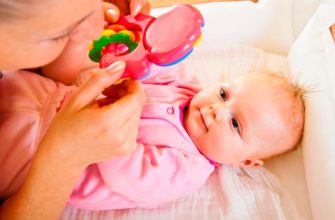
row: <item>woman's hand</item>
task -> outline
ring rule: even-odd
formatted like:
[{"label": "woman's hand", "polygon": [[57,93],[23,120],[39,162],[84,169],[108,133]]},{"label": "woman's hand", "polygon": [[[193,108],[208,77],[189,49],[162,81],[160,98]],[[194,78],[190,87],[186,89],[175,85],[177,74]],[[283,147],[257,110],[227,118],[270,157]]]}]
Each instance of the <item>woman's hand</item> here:
[{"label": "woman's hand", "polygon": [[[54,152],[50,155],[58,156],[60,160],[68,161],[72,161],[72,166],[86,166],[90,164],[110,159],[116,156],[125,155],[130,153],[135,150],[137,133],[139,124],[139,120],[144,100],[144,93],[138,81],[132,80],[128,81],[117,86],[122,91],[113,96],[113,102],[104,102],[103,106],[96,101],[97,96],[104,90],[112,85],[123,73],[125,66],[124,61],[119,61],[104,69],[95,69],[95,72],[89,80],[81,86],[64,107],[57,113],[41,143],[42,146]],[[104,98],[103,101],[109,98]]]},{"label": "woman's hand", "polygon": [[[16,193],[6,200],[0,208],[0,219],[59,219],[66,203],[83,170],[90,164],[110,159],[114,157],[131,153],[136,147],[136,140],[140,116],[145,97],[139,82],[133,80],[125,82],[117,86],[121,91],[113,94],[107,91],[113,90],[111,85],[122,75],[125,65],[124,61],[119,61],[104,69],[96,69],[95,74],[78,89],[58,113],[50,125],[39,145],[24,183]],[[107,94],[114,102],[107,102],[108,97],[96,101],[97,96],[103,92]],[[104,105],[100,104],[104,99]]]},{"label": "woman's hand", "polygon": [[104,4],[103,6],[105,13],[105,18],[106,22],[113,23],[117,22],[119,18],[120,15],[131,14],[132,16],[136,16],[139,13],[149,14],[151,7],[150,8],[150,3],[146,0],[104,0]]}]

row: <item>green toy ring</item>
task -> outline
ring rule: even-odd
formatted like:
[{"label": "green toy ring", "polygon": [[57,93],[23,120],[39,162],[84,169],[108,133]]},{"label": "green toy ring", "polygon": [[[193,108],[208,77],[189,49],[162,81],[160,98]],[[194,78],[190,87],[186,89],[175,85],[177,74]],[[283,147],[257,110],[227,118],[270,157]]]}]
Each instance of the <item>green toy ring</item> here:
[{"label": "green toy ring", "polygon": [[100,62],[101,56],[102,58],[101,50],[107,45],[113,43],[121,43],[127,46],[130,54],[138,45],[138,43],[134,41],[131,40],[130,36],[124,33],[117,33],[111,36],[101,36],[100,39],[97,40],[93,42],[93,49],[89,52],[89,56],[92,61],[96,62]]}]

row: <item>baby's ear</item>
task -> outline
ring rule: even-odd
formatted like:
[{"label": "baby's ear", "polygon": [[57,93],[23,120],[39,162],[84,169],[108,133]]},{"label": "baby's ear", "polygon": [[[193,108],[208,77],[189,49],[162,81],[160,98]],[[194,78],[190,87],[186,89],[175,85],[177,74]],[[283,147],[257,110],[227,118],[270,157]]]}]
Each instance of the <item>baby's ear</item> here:
[{"label": "baby's ear", "polygon": [[239,163],[240,167],[249,167],[258,166],[262,166],[264,164],[263,160],[257,159],[248,159]]}]

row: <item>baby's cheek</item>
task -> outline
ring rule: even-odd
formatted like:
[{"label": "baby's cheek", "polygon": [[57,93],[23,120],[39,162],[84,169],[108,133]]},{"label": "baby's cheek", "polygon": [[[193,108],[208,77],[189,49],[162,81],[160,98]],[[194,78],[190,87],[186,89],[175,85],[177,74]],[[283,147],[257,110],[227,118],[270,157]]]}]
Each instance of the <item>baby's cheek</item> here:
[{"label": "baby's cheek", "polygon": [[47,40],[43,42],[40,42],[38,46],[37,44],[38,50],[36,51],[40,51],[40,54],[41,60],[49,60],[46,63],[52,62],[53,61],[60,56],[66,47],[68,41],[67,39],[59,41]]},{"label": "baby's cheek", "polygon": [[198,93],[196,97],[194,99],[194,104],[196,104],[198,108],[208,106],[212,103],[211,99],[210,95],[209,97],[206,93]]}]

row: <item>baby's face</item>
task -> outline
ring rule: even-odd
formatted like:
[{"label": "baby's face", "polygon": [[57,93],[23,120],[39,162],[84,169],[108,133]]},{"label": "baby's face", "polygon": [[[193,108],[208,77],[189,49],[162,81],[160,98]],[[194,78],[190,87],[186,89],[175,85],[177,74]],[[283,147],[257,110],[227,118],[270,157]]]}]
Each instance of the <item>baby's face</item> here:
[{"label": "baby's face", "polygon": [[[284,139],[287,139],[287,123],[283,117],[282,110],[285,109],[286,100],[278,95],[285,88],[275,87],[270,83],[271,78],[262,74],[249,74],[227,83],[223,82],[201,91],[192,99],[188,110],[185,117],[185,126],[187,131],[195,143],[201,153],[215,162],[239,165],[243,162],[248,163],[260,159],[269,157],[290,149],[283,149],[283,145],[278,144]],[[261,161],[257,164],[261,166]]]}]

